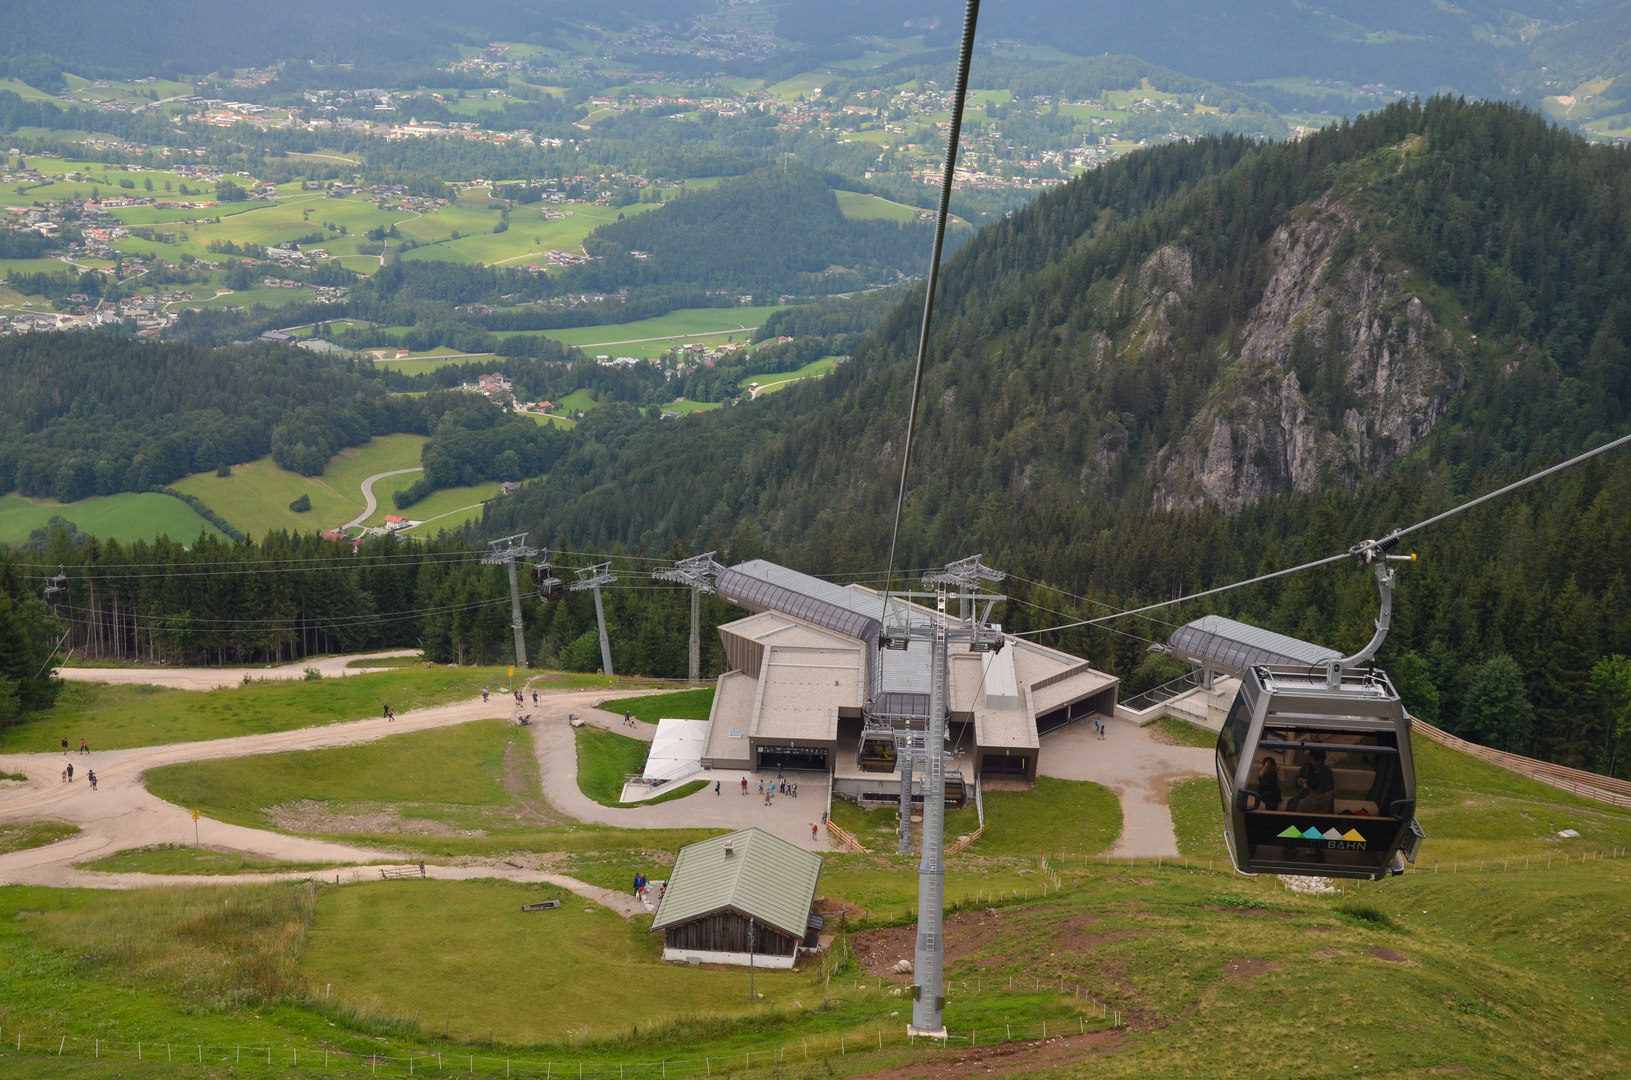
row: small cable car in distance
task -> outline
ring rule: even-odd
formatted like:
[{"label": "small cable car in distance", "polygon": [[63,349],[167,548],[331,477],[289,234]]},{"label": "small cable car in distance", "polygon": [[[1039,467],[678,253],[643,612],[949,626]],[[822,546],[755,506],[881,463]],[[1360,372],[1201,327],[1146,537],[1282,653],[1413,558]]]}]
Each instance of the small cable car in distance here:
[{"label": "small cable car in distance", "polygon": [[1248,668],[1217,743],[1216,766],[1226,823],[1225,838],[1237,870],[1245,874],[1268,873],[1371,879],[1403,872],[1405,861],[1414,862],[1425,834],[1414,819],[1416,792],[1408,712],[1384,671],[1358,668],[1374,655],[1388,632],[1395,575],[1389,561],[1414,561],[1415,557],[1386,554],[1399,540],[1391,537],[1356,545],[1352,554],[1374,569],[1382,598],[1374,636],[1361,652],[1313,666],[1260,665]]},{"label": "small cable car in distance", "polygon": [[532,580],[539,593],[540,599],[545,603],[557,602],[564,593],[564,582],[555,576],[551,566],[547,563],[533,563],[530,568]]}]

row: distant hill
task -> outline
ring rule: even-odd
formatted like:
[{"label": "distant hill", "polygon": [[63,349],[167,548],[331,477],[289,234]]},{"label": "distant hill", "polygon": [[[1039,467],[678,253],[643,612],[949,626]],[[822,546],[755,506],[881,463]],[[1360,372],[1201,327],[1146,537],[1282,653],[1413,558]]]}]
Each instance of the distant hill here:
[{"label": "distant hill", "polygon": [[843,216],[829,181],[810,169],[790,164],[722,180],[717,188],[688,195],[657,210],[599,227],[585,242],[585,250],[598,261],[577,274],[582,281],[611,288],[623,285],[689,285],[759,294],[822,294],[844,292],[924,272],[932,240],[931,227],[922,223],[900,224],[883,220],[852,220]]}]

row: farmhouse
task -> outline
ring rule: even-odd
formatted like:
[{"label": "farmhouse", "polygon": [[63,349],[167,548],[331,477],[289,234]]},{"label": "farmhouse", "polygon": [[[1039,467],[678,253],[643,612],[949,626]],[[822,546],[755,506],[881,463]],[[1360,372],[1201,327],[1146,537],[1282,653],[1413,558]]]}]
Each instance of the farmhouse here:
[{"label": "farmhouse", "polygon": [[[811,770],[831,773],[834,793],[859,801],[897,802],[905,779],[897,768],[897,747],[923,731],[927,720],[932,676],[929,643],[917,640],[904,650],[880,648],[882,594],[857,585],[841,586],[760,559],[730,567],[717,579],[718,596],[754,614],[719,627],[728,669],[718,680],[702,767],[725,770]],[[952,645],[947,699],[949,747],[956,759],[948,776],[948,797],[961,801],[964,778],[1035,780],[1041,735],[1092,715],[1114,716],[1119,681],[1078,657],[1006,634],[1003,649],[976,653],[963,644]],[[915,792],[921,799],[920,776],[911,777]]]},{"label": "farmhouse", "polygon": [[752,828],[682,847],[661,898],[650,930],[665,933],[664,960],[695,963],[722,963],[791,969],[801,948],[814,948],[822,920],[811,911],[823,864],[822,858],[760,829]]}]

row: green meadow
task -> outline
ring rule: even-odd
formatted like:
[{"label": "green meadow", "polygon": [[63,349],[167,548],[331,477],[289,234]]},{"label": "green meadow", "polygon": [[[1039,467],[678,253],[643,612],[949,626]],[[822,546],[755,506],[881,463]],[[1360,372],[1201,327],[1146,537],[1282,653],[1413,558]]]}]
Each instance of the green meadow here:
[{"label": "green meadow", "polygon": [[[49,752],[58,746],[60,738],[85,739],[93,752],[284,731],[380,716],[386,702],[399,713],[474,698],[484,686],[506,685],[505,668],[437,667],[358,673],[350,677],[318,680],[282,680],[230,685],[206,692],[160,688],[147,684],[108,684],[74,681],[67,682],[52,712],[27,714],[0,734],[0,748],[13,753]],[[600,676],[553,677],[548,685],[566,687],[606,685]]]},{"label": "green meadow", "polygon": [[13,494],[0,497],[0,544],[17,544],[27,540],[32,531],[43,526],[53,517],[60,517],[75,524],[80,531],[106,539],[116,539],[125,543],[164,536],[190,543],[203,532],[218,536],[222,535],[185,503],[171,496],[153,493],[124,493],[112,496],[94,497],[71,503],[31,499]]},{"label": "green meadow", "polygon": [[761,376],[747,376],[744,385],[756,383],[758,396],[780,390],[791,384],[804,379],[824,376],[836,368],[836,357],[825,357],[812,362],[795,371]]},{"label": "green meadow", "polygon": [[[425,436],[400,434],[376,437],[360,447],[347,448],[331,459],[322,477],[307,477],[282,469],[268,457],[232,467],[231,475],[221,478],[213,472],[196,473],[173,484],[176,489],[195,496],[232,525],[251,536],[260,537],[270,530],[283,529],[311,532],[338,528],[359,514],[366,507],[360,486],[367,477],[380,473],[418,467]],[[412,482],[413,476],[389,477],[376,483],[374,493],[381,506],[375,517],[394,511],[389,501],[391,492]],[[288,506],[304,494],[311,499],[312,510],[297,513]]]}]

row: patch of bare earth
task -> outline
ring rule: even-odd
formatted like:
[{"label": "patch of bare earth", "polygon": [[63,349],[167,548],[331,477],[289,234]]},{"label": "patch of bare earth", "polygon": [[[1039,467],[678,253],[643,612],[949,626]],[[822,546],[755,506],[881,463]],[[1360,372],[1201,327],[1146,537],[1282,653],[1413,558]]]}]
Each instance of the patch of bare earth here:
[{"label": "patch of bare earth", "polygon": [[390,804],[355,804],[340,812],[317,800],[300,800],[268,808],[265,814],[276,828],[295,833],[343,835],[393,835],[433,836],[486,835],[480,830],[458,830],[438,821],[405,817],[397,806]]},{"label": "patch of bare earth", "polygon": [[1404,954],[1392,949],[1378,946],[1372,946],[1369,951],[1376,958],[1385,962],[1404,964],[1410,963],[1409,958]]},{"label": "patch of bare earth", "polygon": [[1120,1049],[1123,1039],[1120,1031],[1101,1031],[1087,1034],[1024,1042],[1001,1043],[992,1046],[930,1052],[913,1060],[903,1062],[861,1076],[878,1080],[963,1080],[969,1076],[1004,1075],[1053,1068],[1112,1053]]},{"label": "patch of bare earth", "polygon": [[529,827],[547,827],[562,824],[567,820],[545,802],[538,789],[525,754],[517,749],[516,741],[512,739],[506,745],[503,760],[503,788],[513,801],[512,806],[505,809],[505,816],[517,825]]},{"label": "patch of bare earth", "polygon": [[1248,981],[1282,968],[1282,964],[1277,961],[1262,959],[1241,957],[1230,960],[1223,965],[1223,972],[1226,976],[1244,981]]}]

